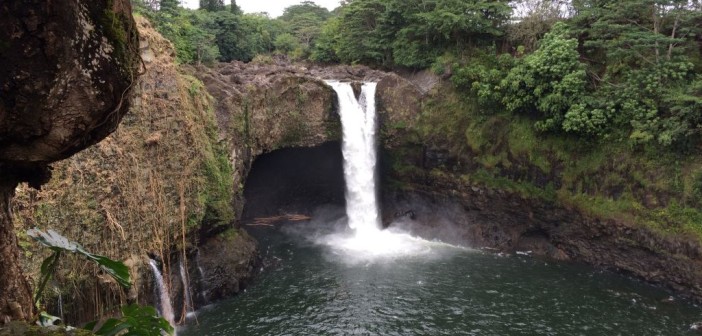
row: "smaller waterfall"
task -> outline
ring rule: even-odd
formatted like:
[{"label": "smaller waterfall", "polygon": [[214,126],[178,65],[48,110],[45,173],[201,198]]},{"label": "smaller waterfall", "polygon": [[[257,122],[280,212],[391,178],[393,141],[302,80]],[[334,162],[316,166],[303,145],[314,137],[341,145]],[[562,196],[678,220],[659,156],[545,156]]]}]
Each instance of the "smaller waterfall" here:
[{"label": "smaller waterfall", "polygon": [[156,262],[152,259],[149,259],[149,264],[151,267],[155,277],[159,291],[160,311],[161,316],[168,321],[171,325],[175,327],[173,310],[168,289],[165,285],[163,277]]},{"label": "smaller waterfall", "polygon": [[207,302],[208,290],[207,282],[206,281],[205,274],[204,270],[200,264],[200,254],[199,249],[196,254],[195,261],[196,265],[199,275],[199,279],[197,283],[197,288],[198,288],[197,292],[198,298],[202,302]]},{"label": "smaller waterfall", "polygon": [[196,254],[195,262],[202,282],[205,278],[204,270],[200,265],[199,259],[200,261],[200,251],[198,250]]},{"label": "smaller waterfall", "polygon": [[65,321],[64,314],[62,298],[62,295],[59,290],[58,296],[58,300],[59,316],[61,319],[61,321]]},{"label": "smaller waterfall", "polygon": [[184,300],[184,304],[185,314],[189,313],[193,311],[191,295],[190,291],[189,278],[182,261],[179,264],[181,280],[183,287]]}]

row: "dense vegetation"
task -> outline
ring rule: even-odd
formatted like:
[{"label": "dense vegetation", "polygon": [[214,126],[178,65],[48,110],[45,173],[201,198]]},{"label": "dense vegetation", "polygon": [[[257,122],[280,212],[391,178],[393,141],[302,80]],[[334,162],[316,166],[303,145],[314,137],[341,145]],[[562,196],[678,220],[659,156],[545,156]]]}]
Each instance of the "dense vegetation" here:
[{"label": "dense vegetation", "polygon": [[177,0],[137,0],[137,10],[151,18],[161,32],[175,44],[180,62],[193,63],[240,60],[247,62],[258,56],[261,61],[271,61],[270,55],[284,55],[290,59],[329,63],[357,63],[386,68],[432,69],[438,73],[449,75],[456,88],[480,103],[480,108],[487,113],[508,112],[533,118],[536,131],[570,134],[585,140],[625,140],[632,146],[651,143],[684,151],[694,149],[699,144],[702,125],[702,2],[698,0],[588,0],[566,1],[529,0],[516,1],[496,0],[347,0],[332,13],[308,0],[288,8],[281,17],[272,19],[266,13],[243,14],[235,2],[225,5],[224,0],[200,0],[200,11],[180,8]]},{"label": "dense vegetation", "polygon": [[702,146],[702,0],[359,0],[345,1],[332,13],[309,1],[287,8],[280,18],[271,18],[265,14],[243,14],[235,4],[226,5],[221,1],[201,1],[201,10],[187,10],[174,5],[174,0],[153,1],[138,6],[176,46],[180,62],[191,63],[238,60],[272,63],[277,57],[324,64],[363,64],[378,68],[405,71],[431,70],[446,80],[440,91],[425,101],[419,128],[420,143],[432,142],[448,148],[459,158],[466,153],[477,166],[472,167],[470,179],[567,204],[601,217],[612,217],[651,225],[667,231],[694,231],[702,237],[702,211],[702,160],[696,155]]}]

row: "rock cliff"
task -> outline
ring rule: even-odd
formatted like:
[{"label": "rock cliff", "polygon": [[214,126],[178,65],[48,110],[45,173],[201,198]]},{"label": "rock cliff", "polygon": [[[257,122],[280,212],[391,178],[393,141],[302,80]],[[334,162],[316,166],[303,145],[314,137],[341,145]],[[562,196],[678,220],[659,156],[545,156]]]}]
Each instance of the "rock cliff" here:
[{"label": "rock cliff", "polygon": [[27,182],[34,187],[38,187],[49,179],[48,164],[67,157],[97,142],[113,131],[129,107],[126,97],[139,71],[137,32],[131,14],[131,3],[126,0],[100,1],[62,0],[58,1],[4,1],[0,6],[0,79],[0,255],[0,324],[12,319],[22,320],[32,318],[34,314],[32,292],[19,267],[19,252],[9,209],[16,185],[20,182]]},{"label": "rock cliff", "polygon": [[[27,268],[35,277],[44,254],[22,233],[30,227],[51,228],[80,243],[89,251],[124,261],[130,268],[135,284],[128,293],[100,273],[98,267],[87,267],[82,259],[66,259],[56,277],[58,286],[49,290],[45,303],[51,311],[61,295],[66,321],[76,323],[101,316],[129,301],[154,304],[153,276],[148,265],[148,255],[157,261],[171,290],[175,308],[184,307],[179,265],[186,267],[192,283],[201,283],[200,277],[210,278],[209,269],[198,270],[198,263],[208,264],[208,260],[217,260],[220,266],[241,265],[251,273],[255,259],[256,244],[247,235],[238,233],[232,226],[239,214],[233,210],[235,187],[227,148],[221,141],[215,118],[212,98],[197,79],[184,73],[175,62],[173,49],[170,43],[158,34],[144,18],[136,17],[140,38],[139,44],[145,67],[129,98],[130,110],[117,130],[98,144],[54,166],[52,180],[39,191],[23,188],[19,190],[15,206],[20,243],[25,249]],[[215,247],[224,244],[214,236],[226,231],[229,236],[237,236],[238,253],[222,257]],[[218,280],[243,284],[217,293],[232,294],[242,288],[248,274],[238,279],[227,277]]]}]

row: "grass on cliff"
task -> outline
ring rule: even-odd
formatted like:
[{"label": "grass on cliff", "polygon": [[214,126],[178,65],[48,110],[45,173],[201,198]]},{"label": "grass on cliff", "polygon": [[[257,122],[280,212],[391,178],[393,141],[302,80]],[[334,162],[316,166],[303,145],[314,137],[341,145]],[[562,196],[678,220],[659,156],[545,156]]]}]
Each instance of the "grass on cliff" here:
[{"label": "grass on cliff", "polygon": [[[51,228],[79,242],[88,249],[117,260],[130,260],[130,264],[139,265],[147,253],[156,253],[162,256],[167,269],[173,249],[185,249],[200,236],[195,233],[203,226],[210,228],[229,225],[236,219],[232,204],[234,198],[233,175],[225,143],[220,142],[211,98],[197,79],[181,74],[164,63],[163,74],[147,74],[141,77],[142,87],[152,87],[146,92],[136,92],[131,111],[125,118],[117,131],[97,145],[55,165],[52,180],[40,192],[23,187],[18,191],[14,209],[18,233],[32,227]],[[127,301],[126,293],[116,286],[92,280],[100,276],[99,268],[86,270],[83,262],[67,258],[61,267],[67,271],[58,273],[56,290],[48,291],[46,303],[53,306],[58,296],[62,296],[67,311],[74,315],[65,317],[70,321],[90,320],[109,313]],[[43,253],[37,250],[20,234],[22,244],[25,249],[28,274],[36,274]],[[149,293],[136,293],[142,296]]]},{"label": "grass on cliff", "polygon": [[190,127],[203,127],[203,131],[194,133],[194,150],[202,156],[201,165],[199,169],[200,173],[196,174],[198,181],[203,187],[199,189],[197,198],[204,211],[196,214],[191,214],[188,219],[189,228],[193,229],[203,223],[210,226],[218,226],[230,224],[236,219],[233,207],[234,192],[233,169],[227,154],[226,145],[219,141],[219,133],[214,112],[214,99],[209,95],[200,81],[194,77],[182,75],[187,84],[182,87],[187,88],[188,105],[196,108],[188,116],[196,116],[198,112],[203,115],[188,120]]},{"label": "grass on cliff", "polygon": [[[693,234],[702,240],[702,157],[668,152],[655,148],[633,148],[626,142],[613,139],[600,143],[572,137],[539,133],[534,130],[532,120],[525,116],[516,116],[501,112],[481,109],[473,99],[459,95],[449,85],[441,86],[425,103],[417,131],[420,139],[436,144],[446,144],[452,155],[460,158],[460,167],[451,169],[460,171],[460,178],[495,189],[506,190],[528,197],[559,203],[595,217],[618,220],[641,225],[666,234]],[[403,174],[419,169],[395,160],[394,170]]]}]

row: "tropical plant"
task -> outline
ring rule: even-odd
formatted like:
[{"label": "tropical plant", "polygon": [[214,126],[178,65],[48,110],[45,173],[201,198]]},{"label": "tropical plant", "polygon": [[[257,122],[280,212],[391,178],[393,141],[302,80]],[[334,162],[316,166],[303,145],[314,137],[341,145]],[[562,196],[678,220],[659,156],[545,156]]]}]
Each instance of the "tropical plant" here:
[{"label": "tropical plant", "polygon": [[[88,252],[80,244],[70,241],[52,229],[44,232],[35,228],[27,231],[27,235],[50,249],[54,252],[42,262],[40,279],[35,298],[35,306],[38,302],[49,280],[56,270],[61,256],[65,253],[70,253],[78,255],[95,262],[99,267],[113,278],[122,288],[130,288],[132,284],[128,268],[124,263],[99,255]],[[84,328],[93,332],[97,335],[111,336],[116,335],[161,336],[163,331],[169,335],[173,334],[173,328],[165,319],[161,318],[153,307],[141,307],[137,305],[122,306],[122,317],[118,319],[112,318],[100,323],[96,321],[88,323]],[[42,311],[39,318],[40,325],[52,325],[59,319]]]},{"label": "tropical plant", "polygon": [[89,330],[100,336],[112,336],[118,334],[122,336],[157,336],[164,332],[170,335],[173,334],[173,328],[165,319],[158,317],[157,311],[153,307],[147,306],[143,307],[134,304],[121,307],[122,317],[118,319],[113,318],[106,320],[103,324],[98,324],[96,320],[85,325],[84,329]]},{"label": "tropical plant", "polygon": [[84,257],[89,260],[96,262],[103,270],[119,283],[122,287],[127,288],[131,287],[131,282],[128,267],[121,262],[115,261],[103,256],[87,252],[83,247],[76,243],[70,241],[65,237],[52,230],[44,232],[35,228],[27,231],[27,235],[53,251],[53,253],[42,262],[41,269],[41,275],[35,298],[35,305],[43,294],[43,290],[58,266],[59,260],[63,253],[73,253]]}]

